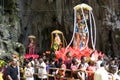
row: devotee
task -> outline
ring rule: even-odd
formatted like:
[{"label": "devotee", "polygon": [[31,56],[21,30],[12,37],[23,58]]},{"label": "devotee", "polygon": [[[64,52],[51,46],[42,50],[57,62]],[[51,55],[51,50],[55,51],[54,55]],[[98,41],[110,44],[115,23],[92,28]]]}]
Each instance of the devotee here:
[{"label": "devotee", "polygon": [[78,69],[80,69],[84,72],[82,72],[84,75],[83,79],[87,80],[88,76],[86,72],[86,70],[88,67],[89,66],[87,62],[87,57],[83,55],[82,57],[81,55],[81,61],[80,66],[81,64],[81,68]]},{"label": "devotee", "polygon": [[20,76],[20,63],[17,59],[17,63],[18,73],[19,78]]},{"label": "devotee", "polygon": [[[51,59],[50,62],[49,67],[52,68],[56,68],[55,64],[55,60],[53,59]],[[49,69],[49,74],[55,75],[56,74],[56,70],[54,69]],[[49,77],[50,80],[54,80],[54,77]]]},{"label": "devotee", "polygon": [[38,75],[37,77],[39,63],[38,59],[34,59],[34,73],[35,71],[34,76],[34,80],[38,80]]},{"label": "devotee", "polygon": [[3,76],[3,80],[6,80],[7,78],[6,73],[7,67],[11,65],[12,61],[12,59],[9,59],[9,61],[8,58],[6,56],[7,61],[8,60],[8,61],[7,63],[4,67]]},{"label": "devotee", "polygon": [[6,71],[6,75],[8,80],[20,80],[20,78],[18,74],[17,59],[16,61],[16,59],[12,59],[12,60],[11,64],[7,67]]},{"label": "devotee", "polygon": [[80,64],[78,70],[79,68],[78,76],[80,80],[87,80],[85,79],[86,77],[85,78],[86,74],[86,70],[84,68],[83,64]]},{"label": "devotee", "polygon": [[119,78],[118,74],[116,74],[117,70],[117,66],[115,65],[110,65],[109,68],[109,76],[111,76],[112,80],[120,80],[120,76]]},{"label": "devotee", "polygon": [[63,62],[62,58],[59,58],[57,62],[56,60],[56,67],[58,68],[65,67],[66,68],[65,64]]},{"label": "devotee", "polygon": [[120,70],[119,69],[117,73],[119,80],[120,78]]},{"label": "devotee", "polygon": [[78,71],[79,64],[78,61],[76,57],[75,56],[72,60],[71,68],[72,72],[72,75],[74,79],[78,79],[78,73],[79,69]]},{"label": "devotee", "polygon": [[106,64],[108,64],[104,61],[100,64],[100,68],[98,69],[97,70],[94,75],[94,80],[108,80],[108,71],[106,69]]},{"label": "devotee", "polygon": [[1,71],[0,74],[0,80],[3,80],[3,76],[2,78],[3,75]]},{"label": "devotee", "polygon": [[48,72],[49,74],[50,65],[49,64],[49,60],[45,59],[47,60],[44,60],[44,61],[46,65],[47,74]]},{"label": "devotee", "polygon": [[94,80],[94,73],[97,69],[97,67],[95,65],[95,61],[91,60],[89,61],[89,65],[87,69],[88,73],[88,80]]},{"label": "devotee", "polygon": [[102,64],[102,57],[100,56],[98,56],[98,61],[97,59],[96,66],[98,70],[100,67],[101,62]]},{"label": "devotee", "polygon": [[47,80],[47,76],[46,65],[41,57],[39,60],[38,73],[38,80]]},{"label": "devotee", "polygon": [[60,68],[56,71],[56,75],[60,77],[56,78],[59,80],[59,79],[63,79],[64,75],[65,77],[65,72],[66,66],[63,62],[62,58],[60,58],[59,57],[58,62],[56,65],[57,68]]},{"label": "devotee", "polygon": [[[67,52],[66,55],[66,60],[64,62],[65,66],[66,64],[66,69],[70,69],[72,63],[71,52]],[[66,71],[66,75],[64,76],[68,77],[71,77],[71,72],[70,71]]]},{"label": "devotee", "polygon": [[67,52],[66,55],[67,58],[66,59],[64,62],[66,66],[67,69],[70,69],[72,61],[71,57],[71,53],[69,52]]},{"label": "devotee", "polygon": [[87,69],[88,65],[89,66],[87,62],[87,57],[85,56],[81,56],[81,61],[80,65],[81,63],[84,67],[84,69]]},{"label": "devotee", "polygon": [[35,68],[31,67],[31,62],[26,62],[25,72],[26,80],[34,80],[33,73],[34,75],[34,69]]}]

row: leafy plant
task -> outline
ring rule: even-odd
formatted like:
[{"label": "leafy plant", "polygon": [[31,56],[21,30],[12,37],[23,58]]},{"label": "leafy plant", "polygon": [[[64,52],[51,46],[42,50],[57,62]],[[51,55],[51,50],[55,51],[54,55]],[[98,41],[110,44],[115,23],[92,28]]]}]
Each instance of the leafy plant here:
[{"label": "leafy plant", "polygon": [[6,63],[4,60],[0,60],[0,67],[3,67]]}]

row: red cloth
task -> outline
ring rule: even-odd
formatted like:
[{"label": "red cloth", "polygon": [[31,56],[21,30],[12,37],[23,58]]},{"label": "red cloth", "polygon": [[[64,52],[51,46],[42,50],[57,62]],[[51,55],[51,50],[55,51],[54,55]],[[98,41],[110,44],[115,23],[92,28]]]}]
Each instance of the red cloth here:
[{"label": "red cloth", "polygon": [[40,56],[37,54],[25,54],[24,57],[26,59],[28,59],[32,57],[34,59],[38,58]]},{"label": "red cloth", "polygon": [[[67,48],[69,49],[63,48],[62,49],[55,52],[57,61],[59,58],[62,58],[64,62],[66,59],[66,54],[67,52],[71,52],[71,56],[73,57],[77,57],[78,59],[82,58],[80,57],[83,56],[83,55],[87,57],[90,57],[90,54],[94,51],[90,48],[88,48],[88,47],[82,50],[81,50],[78,48],[72,47]],[[102,56],[103,58],[104,54],[98,53],[97,49],[94,53],[95,60],[97,60],[98,56]]]}]

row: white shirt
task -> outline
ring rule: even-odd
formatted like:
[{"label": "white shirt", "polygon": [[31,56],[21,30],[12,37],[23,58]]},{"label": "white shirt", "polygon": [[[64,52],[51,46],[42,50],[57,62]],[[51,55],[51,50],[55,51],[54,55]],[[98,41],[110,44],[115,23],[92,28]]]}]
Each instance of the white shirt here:
[{"label": "white shirt", "polygon": [[120,76],[116,73],[114,75],[115,79],[116,79],[120,80]]},{"label": "white shirt", "polygon": [[108,80],[108,73],[105,69],[104,67],[100,67],[95,73],[94,76],[94,80]]},{"label": "white shirt", "polygon": [[[38,74],[39,74],[38,78],[42,78],[43,79],[47,78],[47,77],[46,64],[43,62],[39,64]],[[39,68],[42,67],[44,68]]]},{"label": "white shirt", "polygon": [[34,68],[32,67],[29,68],[25,67],[25,75],[27,75],[29,75],[27,76],[32,75],[32,77],[28,77],[26,76],[26,80],[34,80],[33,76],[34,72]]},{"label": "white shirt", "polygon": [[101,62],[102,64],[102,60],[98,60],[96,63],[97,69],[101,68],[100,67]]},{"label": "white shirt", "polygon": [[89,65],[87,64],[89,63],[83,63],[85,64],[81,63],[82,64],[84,69],[86,70]]}]

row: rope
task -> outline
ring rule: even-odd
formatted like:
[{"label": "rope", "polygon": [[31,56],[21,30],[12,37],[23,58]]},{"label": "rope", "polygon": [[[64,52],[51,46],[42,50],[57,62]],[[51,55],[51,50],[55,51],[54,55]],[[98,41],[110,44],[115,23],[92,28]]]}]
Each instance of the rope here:
[{"label": "rope", "polygon": [[96,25],[93,13],[91,11],[92,19],[93,17],[94,29],[94,44],[93,42],[94,46],[94,50],[95,50],[96,42]]},{"label": "rope", "polygon": [[67,42],[63,34],[63,38],[65,42],[65,48],[67,46]]},{"label": "rope", "polygon": [[74,29],[71,41],[70,42],[67,47],[66,46],[65,52],[65,54],[67,49],[68,49],[72,42],[74,38],[76,25],[76,9],[74,9]]},{"label": "rope", "polygon": [[90,24],[91,37],[91,41],[93,49],[95,50],[95,47],[93,41],[93,37],[92,26],[92,22],[91,15],[92,17],[91,12],[90,10],[89,12]]}]

